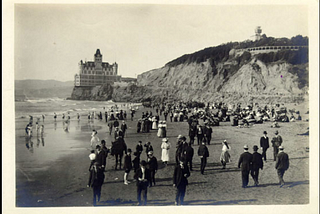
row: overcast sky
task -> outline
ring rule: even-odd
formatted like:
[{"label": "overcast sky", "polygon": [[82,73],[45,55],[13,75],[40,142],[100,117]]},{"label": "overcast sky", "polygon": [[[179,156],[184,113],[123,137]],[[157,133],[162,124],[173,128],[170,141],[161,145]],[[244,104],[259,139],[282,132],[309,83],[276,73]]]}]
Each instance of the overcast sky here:
[{"label": "overcast sky", "polygon": [[103,61],[111,63],[117,62],[119,66],[118,73],[124,77],[135,77],[139,74],[155,68],[160,68],[170,61],[185,54],[192,53],[205,48],[232,41],[242,41],[253,38],[255,26],[262,26],[262,32],[268,36],[290,38],[296,35],[308,36],[308,11],[306,6],[272,5],[257,6],[189,5],[132,5],[96,4],[78,5],[16,4],[14,14],[15,21],[14,53],[15,79],[53,79],[63,81],[69,81],[74,79],[74,75],[78,72],[78,64],[80,60],[92,61],[97,48],[99,48],[103,56]]}]

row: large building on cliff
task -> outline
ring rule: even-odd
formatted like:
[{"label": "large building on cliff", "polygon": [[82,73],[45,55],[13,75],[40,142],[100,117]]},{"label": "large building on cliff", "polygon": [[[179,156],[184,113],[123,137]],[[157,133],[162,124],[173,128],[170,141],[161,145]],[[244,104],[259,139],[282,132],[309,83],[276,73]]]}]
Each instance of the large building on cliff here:
[{"label": "large building on cliff", "polygon": [[94,61],[89,61],[83,62],[82,59],[79,63],[79,73],[75,75],[75,79],[74,82],[75,86],[95,86],[102,85],[106,83],[112,83],[121,81],[121,77],[118,73],[118,65],[116,62],[112,64],[110,64],[106,62],[102,62],[102,54],[101,54],[99,49],[97,49],[95,54],[94,55]]}]

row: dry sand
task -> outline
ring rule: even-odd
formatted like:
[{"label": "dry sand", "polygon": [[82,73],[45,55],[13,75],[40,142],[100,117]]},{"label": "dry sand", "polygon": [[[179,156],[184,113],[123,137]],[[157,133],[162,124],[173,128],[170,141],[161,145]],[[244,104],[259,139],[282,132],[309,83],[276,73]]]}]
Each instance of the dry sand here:
[{"label": "dry sand", "polygon": [[[243,145],[248,143],[251,153],[253,144],[259,145],[259,140],[264,130],[268,132],[269,138],[273,137],[275,129],[270,127],[272,123],[256,124],[249,128],[232,127],[230,122],[223,122],[217,127],[213,127],[212,144],[208,146],[210,155],[204,176],[200,174],[200,160],[197,155],[198,146],[194,145],[195,154],[194,159],[194,170],[189,178],[189,184],[185,198],[185,205],[264,205],[309,204],[309,154],[306,149],[309,145],[309,135],[298,135],[308,131],[309,123],[305,121],[308,117],[307,110],[301,104],[302,122],[279,123],[281,127],[277,129],[284,140],[283,145],[290,158],[290,168],[285,174],[286,186],[279,188],[277,174],[274,167],[275,163],[272,159],[272,147],[267,152],[267,161],[263,169],[260,173],[260,187],[254,187],[252,178],[250,176],[249,188],[241,189],[241,173],[237,167],[238,159],[243,150]],[[45,141],[44,145],[34,137],[34,152],[32,153],[25,147],[24,128],[26,121],[16,122],[16,158],[17,162],[16,175],[16,207],[54,207],[77,206],[92,206],[92,188],[87,188],[90,146],[90,136],[92,128],[97,128],[100,139],[105,139],[110,147],[112,137],[107,132],[107,124],[103,121],[95,120],[94,126],[89,126],[84,116],[79,124],[76,120],[71,120],[70,131],[67,133],[62,130],[62,123],[58,122],[55,129],[53,121],[45,120]],[[165,168],[161,163],[161,141],[154,130],[149,133],[136,133],[137,118],[141,116],[141,111],[152,110],[141,108],[137,113],[134,121],[126,120],[129,128],[125,140],[129,148],[134,149],[139,139],[144,143],[148,141],[152,143],[160,167],[156,175],[157,185],[148,189],[148,206],[161,206],[174,205],[175,189],[172,185],[172,178],[174,166],[174,158],[176,138],[180,133],[188,137],[188,122],[168,122],[167,131],[169,141],[172,145],[170,152],[170,163]],[[123,170],[114,170],[114,157],[108,156],[106,178],[102,190],[101,200],[97,206],[131,206],[136,205],[136,185],[134,181],[127,186],[123,184]],[[232,162],[227,165],[227,169],[222,170],[219,159],[222,146],[221,143],[225,138],[231,146]],[[129,179],[133,181],[133,171],[129,174]],[[147,158],[143,152],[142,159]],[[30,160],[27,164],[24,160]]]}]

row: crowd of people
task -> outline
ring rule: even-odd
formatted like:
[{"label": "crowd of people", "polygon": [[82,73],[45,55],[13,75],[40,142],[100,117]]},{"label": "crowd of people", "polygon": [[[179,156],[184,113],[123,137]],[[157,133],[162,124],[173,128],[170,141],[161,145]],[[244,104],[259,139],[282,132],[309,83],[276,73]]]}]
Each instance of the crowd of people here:
[{"label": "crowd of people", "polygon": [[[151,111],[142,112],[141,118],[138,119],[136,133],[139,134],[151,132],[153,130],[157,130],[157,136],[162,139],[161,148],[161,162],[166,167],[170,159],[169,150],[173,148],[166,135],[166,120],[168,115],[173,123],[178,122],[187,122],[189,126],[189,142],[184,135],[178,135],[175,148],[175,167],[173,173],[173,186],[177,188],[175,205],[183,205],[189,177],[194,168],[193,166],[195,138],[197,138],[198,149],[196,153],[200,159],[200,173],[204,176],[209,154],[209,147],[212,137],[212,126],[219,125],[219,122],[230,121],[230,115],[237,117],[244,117],[244,109],[238,110],[232,111],[224,104],[213,105],[209,108],[189,107],[181,103],[178,105],[161,105],[152,107],[156,110],[155,116]],[[134,172],[134,177],[137,187],[137,197],[138,205],[146,205],[148,188],[156,185],[156,175],[158,168],[158,161],[154,154],[154,149],[151,142],[142,143],[142,141],[138,141],[134,151],[127,147],[125,140],[125,134],[127,127],[124,119],[119,129],[119,120],[126,118],[120,116],[122,111],[114,116],[109,118],[108,126],[110,135],[114,132],[114,139],[110,148],[106,148],[104,139],[99,146],[99,140],[96,135],[97,131],[93,130],[91,144],[96,150],[91,154],[90,160],[93,160],[89,168],[90,174],[88,186],[92,186],[94,194],[93,204],[96,205],[96,199],[100,200],[101,188],[104,178],[103,174],[105,170],[106,162],[109,153],[115,157],[115,170],[124,170],[124,177],[123,182],[126,186],[130,184],[128,177],[132,169]],[[247,145],[244,146],[244,153],[239,156],[238,167],[240,168],[242,180],[242,187],[247,188],[249,180],[249,173],[252,176],[255,186],[259,186],[259,170],[263,170],[263,162],[267,162],[266,155],[269,145],[269,139],[265,130],[260,140],[260,147],[263,154],[258,153],[259,148],[257,144],[253,146],[253,154],[250,153]],[[289,159],[282,145],[282,138],[277,130],[271,141],[273,149],[273,156],[276,163],[275,167],[279,177],[279,183],[281,187],[284,185],[283,175],[289,166]],[[227,163],[231,162],[231,157],[230,153],[231,147],[225,139],[222,143],[220,159],[222,170],[226,169]],[[143,161],[140,156],[144,150],[147,158]],[[163,115],[164,119],[162,122],[159,117]],[[124,156],[124,164],[122,169],[122,160]],[[92,159],[92,154],[95,154],[95,159]],[[257,110],[258,113],[266,111]],[[249,108],[248,111],[255,111]],[[213,113],[216,109],[217,114]],[[94,178],[98,179],[95,183]],[[132,118],[134,117],[134,113],[132,113]]]}]

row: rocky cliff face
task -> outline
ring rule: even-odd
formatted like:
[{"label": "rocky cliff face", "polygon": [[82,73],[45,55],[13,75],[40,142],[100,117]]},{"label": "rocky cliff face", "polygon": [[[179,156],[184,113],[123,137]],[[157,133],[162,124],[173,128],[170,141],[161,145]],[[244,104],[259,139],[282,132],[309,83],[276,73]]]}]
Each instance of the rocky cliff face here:
[{"label": "rocky cliff face", "polygon": [[110,84],[105,84],[105,85],[93,87],[86,87],[88,86],[82,87],[74,87],[72,93],[71,98],[69,99],[76,100],[90,100],[103,101],[112,100],[113,88]]},{"label": "rocky cliff face", "polygon": [[[76,99],[103,100],[112,99],[113,101],[136,102],[142,102],[145,100],[175,100],[190,101],[213,102],[219,101],[232,102],[258,102],[262,101],[266,103],[281,102],[299,102],[303,100],[308,91],[308,39],[305,37],[297,36],[290,39],[285,39],[265,38],[257,42],[230,43],[205,49],[191,54],[184,55],[168,63],[162,68],[152,70],[138,75],[137,81],[137,85],[133,84],[97,87],[92,89],[75,89],[72,95],[72,99]],[[302,47],[297,50],[286,50],[266,51],[262,50],[254,53],[246,50],[251,47],[257,47],[257,45],[275,45],[280,46],[283,44]]]}]

